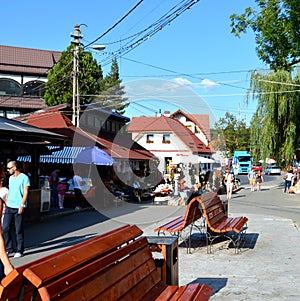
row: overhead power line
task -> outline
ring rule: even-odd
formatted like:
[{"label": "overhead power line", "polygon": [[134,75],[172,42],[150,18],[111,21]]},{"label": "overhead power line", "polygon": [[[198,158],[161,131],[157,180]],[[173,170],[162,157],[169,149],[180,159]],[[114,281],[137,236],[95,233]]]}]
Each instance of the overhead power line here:
[{"label": "overhead power line", "polygon": [[91,42],[87,45],[84,47],[87,47],[93,44],[98,41],[98,40],[102,38],[113,29],[119,24],[130,14],[144,1],[142,0],[141,0],[131,9],[118,21],[111,27],[107,30],[101,35],[98,38]]}]

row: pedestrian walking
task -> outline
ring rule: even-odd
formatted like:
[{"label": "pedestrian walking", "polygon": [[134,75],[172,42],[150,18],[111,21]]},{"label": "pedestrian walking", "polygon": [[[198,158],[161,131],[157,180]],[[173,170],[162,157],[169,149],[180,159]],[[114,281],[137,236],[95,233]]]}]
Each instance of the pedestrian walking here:
[{"label": "pedestrian walking", "polygon": [[256,175],[253,169],[251,169],[247,176],[249,181],[250,187],[250,189],[253,193],[254,189],[255,191]]},{"label": "pedestrian walking", "polygon": [[289,169],[285,175],[284,178],[285,182],[284,183],[284,193],[289,193],[290,188],[294,177],[293,170],[291,169]]},{"label": "pedestrian walking", "polygon": [[23,224],[28,195],[29,191],[30,183],[29,177],[25,174],[21,172],[18,162],[14,161],[7,162],[7,169],[10,175],[9,180],[9,188],[6,208],[4,213],[3,220],[3,235],[5,243],[7,253],[9,254],[14,252],[13,242],[11,237],[10,228],[13,222],[15,226],[16,242],[16,252],[14,256],[15,258],[22,257],[24,252],[24,233]]},{"label": "pedestrian walking", "polygon": [[234,176],[230,171],[231,170],[227,169],[224,177],[224,182],[226,186],[227,198],[228,200],[232,198],[232,192],[233,188]]},{"label": "pedestrian walking", "polygon": [[261,186],[263,182],[264,181],[262,172],[260,171],[259,170],[256,174],[255,178],[257,186],[257,191],[261,191]]}]

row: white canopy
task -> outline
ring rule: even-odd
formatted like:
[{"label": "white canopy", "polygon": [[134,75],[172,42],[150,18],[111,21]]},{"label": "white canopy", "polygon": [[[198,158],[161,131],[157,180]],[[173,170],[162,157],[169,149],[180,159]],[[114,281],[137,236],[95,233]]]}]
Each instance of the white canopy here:
[{"label": "white canopy", "polygon": [[200,156],[198,156],[198,163],[215,163],[215,159],[214,161],[213,159]]}]

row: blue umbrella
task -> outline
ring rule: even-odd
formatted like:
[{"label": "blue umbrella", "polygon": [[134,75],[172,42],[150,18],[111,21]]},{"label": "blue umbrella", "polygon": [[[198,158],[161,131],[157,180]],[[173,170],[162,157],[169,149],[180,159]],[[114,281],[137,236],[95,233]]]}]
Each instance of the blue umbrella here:
[{"label": "blue umbrella", "polygon": [[74,163],[92,164],[99,165],[113,165],[115,162],[113,158],[105,152],[98,147],[96,146],[92,146],[94,147],[87,147],[78,154],[74,161]]}]

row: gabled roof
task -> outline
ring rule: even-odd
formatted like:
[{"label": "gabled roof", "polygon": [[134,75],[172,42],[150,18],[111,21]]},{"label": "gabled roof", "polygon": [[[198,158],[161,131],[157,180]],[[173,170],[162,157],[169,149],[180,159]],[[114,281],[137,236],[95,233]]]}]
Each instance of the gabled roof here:
[{"label": "gabled roof", "polygon": [[25,48],[10,46],[6,46],[0,45],[0,73],[26,74],[38,75],[46,77],[49,70],[54,66],[61,56],[61,52],[48,50],[41,50],[37,49]]},{"label": "gabled roof", "polygon": [[146,133],[161,132],[165,132],[174,133],[178,138],[182,140],[185,145],[194,153],[211,153],[211,149],[204,144],[197,136],[180,122],[176,119],[174,119],[161,115],[163,116],[157,117],[133,117],[130,123],[128,128],[128,132],[132,133],[134,132],[143,134]]},{"label": "gabled roof", "polygon": [[188,114],[183,111],[179,109],[170,115],[171,118],[175,118],[178,115],[182,115],[193,122],[201,129],[203,133],[207,138],[209,141],[210,139],[210,124],[209,115],[207,114]]},{"label": "gabled roof", "polygon": [[45,112],[38,114],[33,114],[28,118],[27,123],[56,133],[63,134],[73,139],[72,146],[92,146],[96,145],[105,151],[114,158],[120,158],[124,159],[126,158],[140,160],[149,160],[153,158],[153,154],[132,140],[128,134],[120,135],[117,136],[109,133],[99,133],[100,136],[97,136],[73,125],[71,120],[58,111],[52,111],[50,112]]}]

